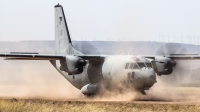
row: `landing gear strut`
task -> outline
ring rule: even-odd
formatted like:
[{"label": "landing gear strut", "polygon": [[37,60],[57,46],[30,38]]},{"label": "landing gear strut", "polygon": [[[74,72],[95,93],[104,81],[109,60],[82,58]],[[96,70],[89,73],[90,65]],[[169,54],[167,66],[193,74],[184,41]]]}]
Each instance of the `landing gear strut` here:
[{"label": "landing gear strut", "polygon": [[146,92],[143,90],[142,90],[140,92],[142,95],[146,95]]}]

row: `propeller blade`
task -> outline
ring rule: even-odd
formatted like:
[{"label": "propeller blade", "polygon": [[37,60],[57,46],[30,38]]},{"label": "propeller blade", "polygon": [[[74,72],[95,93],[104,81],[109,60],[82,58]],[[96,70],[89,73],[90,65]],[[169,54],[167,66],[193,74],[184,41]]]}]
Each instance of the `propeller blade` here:
[{"label": "propeller blade", "polygon": [[84,54],[101,55],[100,54],[100,53],[98,49],[96,48],[98,47],[96,47],[91,43],[87,41],[78,41],[80,42],[75,42],[73,45],[74,48]]},{"label": "propeller blade", "polygon": [[[188,75],[190,71],[191,66],[191,62],[187,60],[188,61],[173,60],[176,61],[176,65],[173,69],[173,70],[172,74],[166,76],[162,76],[161,79],[164,82],[174,85],[178,85],[182,83],[186,77],[186,75]],[[185,47],[181,44],[175,43],[165,43],[167,44],[163,44],[161,47],[157,48],[159,49],[157,50],[155,55],[161,55],[162,57],[162,55],[179,54],[187,54],[189,53]]]}]

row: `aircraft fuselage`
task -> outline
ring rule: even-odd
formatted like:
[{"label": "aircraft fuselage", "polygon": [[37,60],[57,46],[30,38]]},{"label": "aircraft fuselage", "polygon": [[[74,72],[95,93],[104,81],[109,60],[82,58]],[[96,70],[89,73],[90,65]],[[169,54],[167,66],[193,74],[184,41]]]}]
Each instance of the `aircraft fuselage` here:
[{"label": "aircraft fuselage", "polygon": [[[156,74],[153,69],[151,63],[151,61],[144,58],[140,56],[122,55],[119,55],[115,56],[109,56],[107,57],[103,60],[99,62],[95,62],[91,63],[87,62],[82,73],[80,74],[74,75],[70,75],[66,72],[60,70],[60,66],[61,66],[59,61],[55,61],[51,62],[54,66],[71,84],[77,88],[82,90],[84,86],[89,85],[95,85],[95,87],[103,83],[103,85],[110,86],[117,88],[120,84],[120,87],[126,86],[130,88],[129,89],[141,91],[148,90],[156,81]],[[82,94],[91,93],[95,93],[96,89],[95,91],[91,90],[92,91],[84,93]]]}]

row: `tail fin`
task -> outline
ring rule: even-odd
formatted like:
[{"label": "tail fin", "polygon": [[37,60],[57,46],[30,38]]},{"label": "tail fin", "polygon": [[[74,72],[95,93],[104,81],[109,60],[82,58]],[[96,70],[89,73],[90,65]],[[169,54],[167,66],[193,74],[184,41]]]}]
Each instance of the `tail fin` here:
[{"label": "tail fin", "polygon": [[73,48],[69,32],[67,24],[65,17],[64,11],[62,6],[58,4],[54,7],[55,9],[55,46],[56,54],[83,54],[79,52]]}]

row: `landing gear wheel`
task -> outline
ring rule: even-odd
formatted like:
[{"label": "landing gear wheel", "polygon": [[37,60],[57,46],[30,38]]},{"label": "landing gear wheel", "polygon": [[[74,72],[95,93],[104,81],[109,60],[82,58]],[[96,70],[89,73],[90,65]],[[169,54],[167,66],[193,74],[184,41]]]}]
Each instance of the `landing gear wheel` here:
[{"label": "landing gear wheel", "polygon": [[87,93],[89,94],[85,94],[83,95],[88,98],[92,98],[96,95],[93,93]]}]

